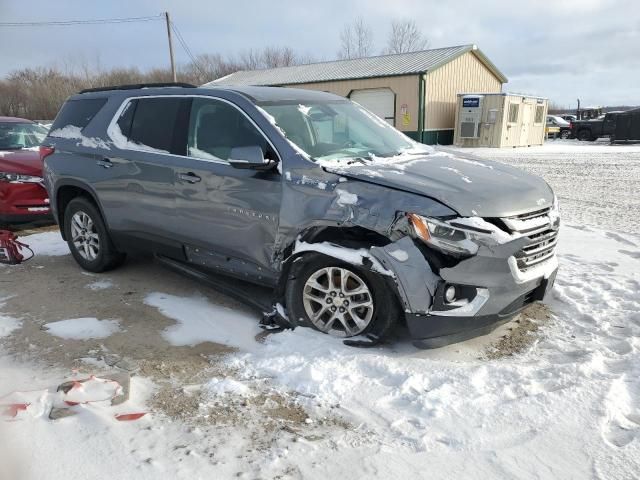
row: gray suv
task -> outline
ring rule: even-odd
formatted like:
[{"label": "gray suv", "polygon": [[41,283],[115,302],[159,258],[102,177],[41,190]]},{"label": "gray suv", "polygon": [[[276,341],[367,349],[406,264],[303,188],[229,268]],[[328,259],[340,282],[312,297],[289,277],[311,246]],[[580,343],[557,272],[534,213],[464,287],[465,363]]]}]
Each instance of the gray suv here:
[{"label": "gray suv", "polygon": [[268,289],[274,314],[281,322],[312,327],[325,333],[377,342],[403,321],[418,347],[435,347],[485,333],[536,300],[542,300],[553,284],[558,265],[555,253],[559,224],[558,205],[552,190],[543,180],[513,168],[416,143],[358,104],[328,93],[284,88],[254,87],[198,88],[186,85],[152,86],[137,85],[85,91],[66,100],[47,137],[44,175],[54,215],[77,263],[86,270],[99,273],[120,266],[128,252],[145,251],[203,279],[224,274],[230,284],[241,281]]}]

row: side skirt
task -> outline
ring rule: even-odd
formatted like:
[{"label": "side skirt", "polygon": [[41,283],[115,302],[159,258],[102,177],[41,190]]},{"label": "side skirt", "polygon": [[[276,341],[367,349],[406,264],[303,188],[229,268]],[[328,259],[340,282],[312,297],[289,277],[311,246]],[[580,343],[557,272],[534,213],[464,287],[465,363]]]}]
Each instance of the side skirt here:
[{"label": "side skirt", "polygon": [[155,258],[163,265],[178,273],[185,275],[257,310],[261,313],[270,312],[273,308],[273,304],[275,295],[274,288],[261,286],[224,275],[215,274],[199,268],[190,264],[159,255]]}]

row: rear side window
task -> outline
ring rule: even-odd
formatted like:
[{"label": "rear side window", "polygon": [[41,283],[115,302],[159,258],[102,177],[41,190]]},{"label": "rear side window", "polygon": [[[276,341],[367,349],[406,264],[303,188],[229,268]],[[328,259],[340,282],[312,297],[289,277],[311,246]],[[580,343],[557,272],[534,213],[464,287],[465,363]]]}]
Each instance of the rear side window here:
[{"label": "rear side window", "polygon": [[186,151],[186,136],[188,121],[189,108],[191,100],[177,97],[158,97],[135,99],[127,104],[117,121],[118,126],[124,137],[135,145],[145,147],[169,153],[184,155]]},{"label": "rear side window", "polygon": [[93,118],[105,104],[108,98],[94,98],[92,99],[86,99],[70,100],[65,103],[60,111],[51,127],[51,132],[70,126],[77,127],[81,129],[85,128]]}]

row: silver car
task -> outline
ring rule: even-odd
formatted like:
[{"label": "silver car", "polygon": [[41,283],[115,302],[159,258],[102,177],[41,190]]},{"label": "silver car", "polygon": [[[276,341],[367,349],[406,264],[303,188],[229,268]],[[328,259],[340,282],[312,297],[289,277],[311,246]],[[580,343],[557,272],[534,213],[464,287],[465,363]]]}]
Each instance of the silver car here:
[{"label": "silver car", "polygon": [[128,252],[149,253],[178,270],[252,301],[263,297],[264,322],[288,326],[306,326],[356,342],[378,342],[403,321],[419,347],[435,347],[485,333],[535,301],[543,299],[552,286],[558,266],[555,251],[559,225],[558,206],[552,189],[540,178],[502,164],[471,158],[416,143],[359,105],[341,97],[316,91],[262,87],[197,88],[185,85],[116,87],[86,91],[69,98],[59,113],[44,144],[45,180],[55,217],[76,261],[86,270],[99,273],[120,266]]}]

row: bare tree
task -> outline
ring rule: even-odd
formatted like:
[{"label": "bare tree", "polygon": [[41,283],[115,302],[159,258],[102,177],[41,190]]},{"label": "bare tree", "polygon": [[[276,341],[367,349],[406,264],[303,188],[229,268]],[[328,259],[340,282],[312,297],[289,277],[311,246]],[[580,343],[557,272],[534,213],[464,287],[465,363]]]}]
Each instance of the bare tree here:
[{"label": "bare tree", "polygon": [[429,45],[429,41],[421,32],[414,20],[393,20],[391,26],[391,31],[387,43],[385,53],[394,54],[412,52],[426,49]]},{"label": "bare tree", "polygon": [[242,70],[250,70],[282,67],[296,65],[303,63],[309,63],[309,59],[296,53],[292,48],[287,47],[268,46],[261,50],[255,49],[244,50],[239,56],[237,61],[231,63],[237,64]]},{"label": "bare tree", "polygon": [[349,24],[346,24],[343,28],[340,35],[341,44],[341,48],[338,54],[339,58],[344,59],[362,58],[370,55],[373,49],[373,34],[371,29],[361,17]]},{"label": "bare tree", "polygon": [[[0,116],[9,115],[42,120],[53,119],[66,98],[82,89],[113,85],[158,82],[170,82],[172,77],[169,68],[158,68],[142,71],[136,67],[103,69],[98,61],[91,62],[84,58],[79,57],[62,62],[57,66],[33,68],[12,71],[0,80]],[[272,68],[312,62],[311,57],[303,56],[288,47],[268,47],[246,51],[238,56],[224,57],[218,53],[199,55],[192,61],[178,67],[178,80],[185,82],[200,85],[243,69]]]},{"label": "bare tree", "polygon": [[274,68],[294,65],[298,63],[298,58],[295,52],[289,47],[266,47],[263,51],[263,58],[262,58],[265,68]]},{"label": "bare tree", "polygon": [[206,83],[234,72],[242,69],[238,61],[231,59],[226,59],[218,53],[212,54],[202,54],[197,56],[195,60],[179,68],[179,77],[184,81],[199,85]]}]

